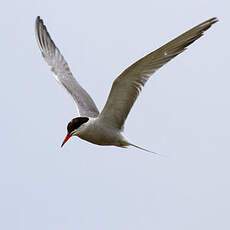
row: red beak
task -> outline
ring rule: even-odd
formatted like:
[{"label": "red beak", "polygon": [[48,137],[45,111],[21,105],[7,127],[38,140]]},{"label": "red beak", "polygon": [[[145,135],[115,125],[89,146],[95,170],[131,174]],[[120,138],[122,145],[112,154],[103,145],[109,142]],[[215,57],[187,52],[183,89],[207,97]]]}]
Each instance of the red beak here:
[{"label": "red beak", "polygon": [[67,134],[61,146],[62,148],[64,144],[70,139],[71,135],[72,134]]}]

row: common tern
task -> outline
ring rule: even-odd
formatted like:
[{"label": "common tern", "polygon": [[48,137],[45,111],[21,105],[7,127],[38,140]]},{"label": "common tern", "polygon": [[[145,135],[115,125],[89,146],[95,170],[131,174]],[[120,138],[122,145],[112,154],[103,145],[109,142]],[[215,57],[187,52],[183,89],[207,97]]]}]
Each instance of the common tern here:
[{"label": "common tern", "polygon": [[131,143],[122,135],[125,121],[129,113],[141,90],[150,76],[165,64],[182,52],[191,44],[203,35],[204,31],[208,30],[212,25],[219,20],[215,17],[203,22],[177,37],[161,47],[145,56],[133,64],[121,73],[114,81],[105,105],[100,113],[94,102],[87,92],[83,89],[73,75],[66,61],[50,36],[42,19],[38,16],[36,20],[35,31],[37,42],[41,51],[42,55],[54,74],[57,81],[70,93],[77,105],[80,116],[72,119],[67,126],[67,134],[61,146],[63,146],[72,136],[76,136],[91,143],[99,145],[125,147],[132,146],[149,152],[153,152]]}]

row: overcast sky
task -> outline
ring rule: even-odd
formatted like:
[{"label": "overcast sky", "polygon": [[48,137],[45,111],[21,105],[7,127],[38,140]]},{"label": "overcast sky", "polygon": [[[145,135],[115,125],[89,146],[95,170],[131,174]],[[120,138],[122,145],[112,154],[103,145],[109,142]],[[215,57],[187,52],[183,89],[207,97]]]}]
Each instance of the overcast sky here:
[{"label": "overcast sky", "polygon": [[[113,1],[59,1],[54,0],[28,1],[24,0],[18,1],[8,0],[1,3],[0,25],[1,79],[0,101],[1,105],[0,154],[0,229],[9,230],[119,230],[179,230],[230,229],[229,215],[230,211],[230,166],[230,125],[229,121],[230,113],[230,86],[229,64],[230,18],[229,13],[230,5],[228,1],[195,0],[191,1],[174,0],[148,1],[119,0]],[[213,16],[218,17],[220,21],[209,30],[185,52],[166,65],[149,80],[126,121],[125,136],[134,143],[168,156],[161,157],[133,149],[121,149],[114,147],[100,147],[74,137],[61,150],[60,145],[66,133],[66,125],[74,117],[78,116],[76,108],[71,98],[55,81],[48,67],[42,58],[35,40],[34,29],[34,22],[38,14],[42,17],[53,39],[65,57],[78,81],[84,86],[94,99],[100,109],[104,104],[114,78],[123,70],[135,61],[190,28]]]}]

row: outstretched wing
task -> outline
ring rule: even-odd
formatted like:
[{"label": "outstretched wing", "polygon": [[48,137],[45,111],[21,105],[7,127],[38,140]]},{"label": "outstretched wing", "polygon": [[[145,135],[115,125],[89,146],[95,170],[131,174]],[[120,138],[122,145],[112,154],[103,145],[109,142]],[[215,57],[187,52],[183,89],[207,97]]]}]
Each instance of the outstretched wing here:
[{"label": "outstretched wing", "polygon": [[83,89],[73,76],[67,63],[59,50],[51,38],[41,18],[37,17],[36,21],[35,32],[37,41],[40,49],[45,60],[50,67],[52,71],[55,75],[56,80],[64,86],[66,90],[70,93],[77,105],[79,112],[81,116],[94,117],[98,116],[99,112],[94,102],[87,92]]},{"label": "outstretched wing", "polygon": [[117,77],[113,83],[109,96],[105,105],[99,117],[101,122],[105,123],[111,127],[119,129],[122,129],[124,123],[136,99],[142,88],[151,75],[165,64],[182,52],[192,43],[203,35],[204,31],[210,28],[210,26],[218,21],[217,18],[212,18],[204,22],[189,30],[178,37],[142,58],[129,67]]}]

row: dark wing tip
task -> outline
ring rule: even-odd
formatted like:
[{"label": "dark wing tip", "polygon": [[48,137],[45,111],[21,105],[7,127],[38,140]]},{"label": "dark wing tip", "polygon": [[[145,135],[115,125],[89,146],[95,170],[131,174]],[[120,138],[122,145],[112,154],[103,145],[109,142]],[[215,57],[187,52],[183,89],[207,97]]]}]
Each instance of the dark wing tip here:
[{"label": "dark wing tip", "polygon": [[35,24],[36,32],[38,32],[39,25],[43,25],[42,26],[44,25],[43,20],[39,17],[41,16],[37,16],[36,19]]},{"label": "dark wing tip", "polygon": [[219,21],[220,20],[216,17],[214,17],[212,18],[207,21],[211,21],[209,22],[213,24],[215,23]]},{"label": "dark wing tip", "polygon": [[216,17],[214,17],[209,19],[194,27],[188,31],[182,34],[182,35],[175,39],[174,40],[175,42],[178,38],[179,42],[180,40],[184,41],[177,47],[180,54],[183,50],[185,50],[187,46],[188,46],[198,39],[199,38],[203,36],[205,31],[207,31],[211,26],[217,22],[218,22],[218,18]]},{"label": "dark wing tip", "polygon": [[42,37],[41,33],[42,29],[44,26],[43,20],[39,17],[41,16],[37,16],[35,23],[35,33],[36,37],[39,47],[41,50],[42,52],[43,48]]},{"label": "dark wing tip", "polygon": [[214,23],[218,21],[218,18],[217,17],[213,17],[209,19],[202,23],[208,22],[210,22]]},{"label": "dark wing tip", "polygon": [[214,24],[219,21],[217,17],[212,17],[214,18],[211,18],[206,21],[205,21],[196,27],[199,28],[203,28],[201,30],[202,32],[207,30]]},{"label": "dark wing tip", "polygon": [[36,21],[37,23],[40,19],[41,20],[40,16],[38,16],[36,17]]},{"label": "dark wing tip", "polygon": [[55,44],[50,36],[48,31],[43,21],[40,17],[41,16],[37,16],[35,23],[35,34],[38,45],[41,51],[43,56],[46,55],[44,56],[49,55],[47,56],[53,55],[53,54],[56,48],[57,49]]},{"label": "dark wing tip", "polygon": [[213,17],[209,19],[200,24],[200,25],[204,24],[202,25],[209,24],[213,24],[219,21],[217,17]]}]

